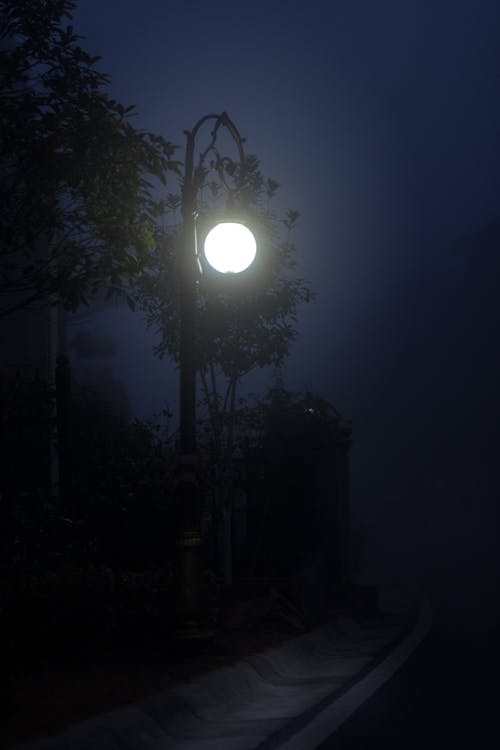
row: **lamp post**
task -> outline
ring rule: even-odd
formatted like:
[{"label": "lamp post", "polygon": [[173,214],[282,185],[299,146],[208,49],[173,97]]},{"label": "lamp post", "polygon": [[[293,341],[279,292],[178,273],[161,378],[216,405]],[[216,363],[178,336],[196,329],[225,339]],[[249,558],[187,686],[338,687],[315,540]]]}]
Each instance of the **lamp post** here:
[{"label": "lamp post", "polygon": [[[196,435],[196,376],[197,372],[196,343],[196,302],[200,268],[196,238],[197,195],[203,181],[205,161],[209,153],[214,153],[221,181],[225,184],[224,169],[225,158],[221,158],[216,147],[217,136],[220,126],[227,129],[236,145],[240,163],[240,177],[244,164],[242,138],[227,113],[203,116],[190,131],[185,131],[186,139],[185,168],[181,199],[183,227],[179,261],[180,286],[180,466],[178,490],[181,507],[180,532],[177,540],[178,636],[185,640],[198,640],[205,635],[202,627],[203,607],[200,515],[201,511],[196,475],[198,461]],[[256,247],[252,232],[238,222],[220,222],[208,233],[205,248],[205,258],[219,273],[239,273],[249,266],[255,256]],[[214,122],[208,147],[201,152],[196,168],[194,162],[196,137],[201,127],[210,120]],[[243,252],[243,259],[235,249]]]}]

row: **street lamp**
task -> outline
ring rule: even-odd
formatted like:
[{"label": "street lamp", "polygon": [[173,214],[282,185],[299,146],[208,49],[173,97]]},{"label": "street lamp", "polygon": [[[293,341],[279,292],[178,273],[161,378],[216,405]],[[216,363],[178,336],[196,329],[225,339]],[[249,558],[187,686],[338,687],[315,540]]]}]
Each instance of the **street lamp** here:
[{"label": "street lamp", "polygon": [[[227,113],[211,114],[200,119],[191,131],[186,131],[185,171],[182,186],[181,204],[183,221],[182,241],[179,260],[180,276],[180,448],[179,497],[181,505],[181,521],[177,544],[178,622],[178,636],[185,640],[198,640],[204,637],[201,620],[203,607],[201,557],[200,502],[196,476],[197,467],[196,420],[196,310],[197,286],[201,271],[201,265],[197,247],[196,222],[198,214],[197,197],[206,173],[205,162],[209,154],[215,155],[215,164],[222,182],[228,188],[223,171],[229,160],[220,156],[216,146],[217,134],[221,126],[228,130],[238,150],[240,180],[244,167],[244,156],[242,138]],[[256,255],[256,242],[251,231],[241,221],[231,218],[226,221],[219,220],[206,236],[204,244],[204,255],[209,264],[221,274],[240,274],[251,265]],[[197,166],[194,165],[195,140],[199,129],[208,121],[214,121],[209,146],[200,154]]]},{"label": "street lamp", "polygon": [[256,256],[257,247],[255,237],[248,227],[239,222],[225,221],[217,224],[210,230],[205,239],[204,246],[204,253],[207,260],[213,269],[221,273],[240,273],[249,268]]}]

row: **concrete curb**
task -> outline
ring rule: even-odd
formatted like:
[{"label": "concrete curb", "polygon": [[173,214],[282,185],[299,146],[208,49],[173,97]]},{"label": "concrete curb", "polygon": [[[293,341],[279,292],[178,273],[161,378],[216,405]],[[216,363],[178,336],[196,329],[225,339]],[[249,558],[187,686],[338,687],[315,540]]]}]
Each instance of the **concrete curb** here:
[{"label": "concrete curb", "polygon": [[330,736],[403,665],[429,632],[432,626],[432,610],[429,602],[425,599],[419,605],[416,621],[414,626],[389,654],[351,686],[335,693],[325,700],[312,711],[296,720],[261,744],[255,750],[270,750],[275,747],[284,750],[304,750],[304,748],[315,748]]}]

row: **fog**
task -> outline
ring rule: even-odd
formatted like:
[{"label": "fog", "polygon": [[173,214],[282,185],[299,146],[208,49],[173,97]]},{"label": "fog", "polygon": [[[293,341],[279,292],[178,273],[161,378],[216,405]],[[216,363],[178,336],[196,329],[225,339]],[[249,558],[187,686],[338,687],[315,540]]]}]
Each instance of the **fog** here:
[{"label": "fog", "polygon": [[[298,4],[256,3],[242,20],[240,8],[224,2],[213,8],[197,2],[148,4],[147,9],[134,3],[81,3],[74,20],[90,51],[101,54],[117,97],[138,104],[137,122],[183,146],[183,131],[208,112],[227,109],[245,137],[247,151],[259,155],[264,171],[281,183],[276,209],[297,208],[303,216],[295,237],[299,272],[308,279],[317,299],[300,313],[299,336],[284,369],[285,386],[293,390],[309,389],[330,400],[353,425],[352,470],[352,522],[359,549],[359,577],[369,580],[390,579],[447,592],[475,579],[476,592],[496,581],[498,514],[498,269],[500,176],[498,82],[498,2],[439,2],[428,5],[395,2]],[[119,308],[99,313],[89,329],[113,340],[117,353],[105,363],[124,385],[133,415],[148,416],[166,403],[177,413],[177,373],[172,363],[156,360],[150,352],[156,341],[139,317]],[[270,372],[254,374],[241,390],[266,389]]]}]

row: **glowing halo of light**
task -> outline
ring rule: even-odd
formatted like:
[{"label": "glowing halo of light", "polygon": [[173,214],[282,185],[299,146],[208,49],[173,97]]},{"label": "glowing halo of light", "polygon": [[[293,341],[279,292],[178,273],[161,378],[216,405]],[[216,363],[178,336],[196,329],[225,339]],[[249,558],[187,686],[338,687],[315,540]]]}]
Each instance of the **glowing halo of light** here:
[{"label": "glowing halo of light", "polygon": [[248,269],[256,257],[257,247],[254,235],[244,224],[234,221],[226,221],[216,224],[208,233],[204,242],[204,254],[211,267],[222,274],[238,274]]}]

